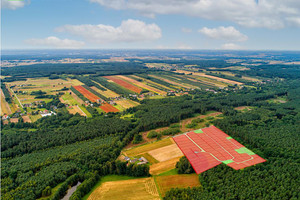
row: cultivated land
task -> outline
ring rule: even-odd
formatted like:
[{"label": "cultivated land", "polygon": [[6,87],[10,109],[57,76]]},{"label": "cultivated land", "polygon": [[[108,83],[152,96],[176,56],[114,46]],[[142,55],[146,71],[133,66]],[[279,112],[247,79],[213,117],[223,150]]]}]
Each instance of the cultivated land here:
[{"label": "cultivated land", "polygon": [[116,181],[106,182],[104,183],[93,192],[92,193],[88,198],[88,200],[117,200],[121,199],[144,200],[159,200],[160,198],[153,178],[141,178],[139,179],[128,180]]},{"label": "cultivated land", "polygon": [[88,116],[78,107],[80,106],[76,105],[74,106],[70,106],[67,108],[69,112],[69,113],[74,114],[78,113],[82,116]]},{"label": "cultivated land", "polygon": [[100,98],[88,90],[81,86],[73,86],[75,89],[83,95],[92,102],[97,102],[98,98],[99,100]]},{"label": "cultivated land", "polygon": [[106,78],[123,87],[134,92],[139,94],[142,90],[142,89],[128,82],[123,80],[120,78],[116,76],[105,76],[105,78]]},{"label": "cultivated land", "polygon": [[161,80],[171,84],[178,88],[178,89],[183,88],[197,88],[194,86],[189,86],[191,85],[188,86],[184,84],[179,83],[174,81],[169,80],[169,79],[154,75],[148,75],[150,76]]},{"label": "cultivated land", "polygon": [[107,113],[112,112],[120,112],[118,111],[120,110],[115,107],[107,103],[104,103],[100,106],[101,110],[102,110]]},{"label": "cultivated land", "polygon": [[171,144],[173,145],[170,145],[153,150],[149,151],[148,150],[148,155],[149,154],[153,157],[160,162],[166,161],[171,159],[183,156],[183,154],[179,148],[178,148],[176,144]]},{"label": "cultivated land", "polygon": [[12,114],[12,112],[10,108],[8,103],[5,101],[5,97],[1,89],[0,88],[1,98],[1,114],[0,114],[1,116],[5,114],[8,114],[6,115]]},{"label": "cultivated land", "polygon": [[180,159],[182,156],[175,158],[165,161],[153,164],[150,167],[150,174],[154,175],[158,175],[162,173],[166,172],[175,168],[176,164]]},{"label": "cultivated land", "polygon": [[[108,98],[113,98],[121,96],[116,93],[108,89],[105,90],[107,91],[103,91],[94,86],[92,86],[91,89],[95,90],[95,91],[104,96]],[[101,86],[101,87],[105,88],[105,87],[100,85],[101,84],[97,84]]]},{"label": "cultivated land", "polygon": [[124,154],[125,154],[130,157],[139,155],[155,149],[170,145],[174,144],[173,140],[171,138],[168,138],[155,142],[143,145],[135,147],[131,148],[133,149],[124,150]]},{"label": "cultivated land", "polygon": [[166,95],[167,93],[168,92],[162,91],[153,87],[147,85],[141,82],[135,80],[131,78],[124,76],[120,76],[122,75],[118,76],[116,76],[127,81],[141,88],[149,90],[149,91],[163,95]]},{"label": "cultivated land", "polygon": [[197,174],[176,174],[178,175],[161,176],[157,176],[156,175],[155,180],[158,186],[160,192],[162,196],[165,196],[166,192],[170,190],[172,188],[182,188],[195,187],[200,186],[199,178]]},{"label": "cultivated land", "polygon": [[64,87],[69,88],[73,85],[77,84],[78,85],[83,85],[81,82],[75,79],[69,79],[65,80],[61,79],[36,78],[29,78],[25,81],[16,81],[7,83],[8,87],[14,86],[13,89],[15,91],[20,91],[16,94],[22,104],[29,103],[31,103],[35,101],[43,101],[48,102],[52,100],[46,98],[42,99],[35,99],[35,95],[30,95],[31,92],[40,90],[44,92],[48,95],[53,95],[57,94],[60,90],[64,88]]},{"label": "cultivated land", "polygon": [[226,79],[217,77],[215,76],[207,75],[204,73],[194,72],[182,70],[178,70],[175,72],[179,73],[190,74],[198,76],[205,77],[217,80],[218,81],[231,84],[233,85],[235,84],[240,85],[244,84],[239,82]]},{"label": "cultivated land", "polygon": [[131,75],[129,76],[134,78],[143,80],[145,83],[153,86],[157,86],[166,90],[172,90],[172,88],[166,86],[155,82],[141,77],[135,75]]},{"label": "cultivated land", "polygon": [[139,105],[139,103],[131,100],[129,99],[122,99],[120,100],[115,100],[116,104],[120,105],[121,106],[125,109],[137,106]]}]

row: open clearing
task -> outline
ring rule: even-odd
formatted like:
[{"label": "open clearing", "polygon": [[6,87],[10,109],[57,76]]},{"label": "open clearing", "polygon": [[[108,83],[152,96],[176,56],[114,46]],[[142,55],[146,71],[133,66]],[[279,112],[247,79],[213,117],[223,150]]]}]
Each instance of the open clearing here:
[{"label": "open clearing", "polygon": [[166,161],[177,157],[183,156],[183,154],[179,148],[178,148],[176,144],[172,144],[170,145],[153,150],[148,152],[151,156],[160,162]]},{"label": "open clearing", "polygon": [[156,182],[159,188],[160,192],[162,196],[165,196],[166,192],[170,190],[172,188],[182,188],[195,187],[200,186],[199,178],[197,174],[184,174],[180,175],[175,175],[163,176],[159,176],[155,177]]},{"label": "open clearing", "polygon": [[92,192],[90,196],[89,195],[88,200],[117,200],[121,199],[123,200],[127,199],[134,200],[160,200],[160,198],[153,178],[140,178],[142,179],[137,179],[117,181],[106,182],[102,184],[102,185]]}]

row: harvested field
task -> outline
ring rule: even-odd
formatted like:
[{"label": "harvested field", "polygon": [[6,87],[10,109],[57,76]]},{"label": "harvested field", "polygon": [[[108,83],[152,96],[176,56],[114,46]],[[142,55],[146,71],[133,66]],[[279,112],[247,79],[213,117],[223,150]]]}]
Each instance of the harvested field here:
[{"label": "harvested field", "polygon": [[114,82],[119,85],[127,89],[139,94],[142,90],[142,89],[138,87],[133,85],[130,83],[119,78],[115,76],[105,76],[103,77],[113,81]]},{"label": "harvested field", "polygon": [[73,105],[75,106],[71,106],[66,110],[68,110],[70,114],[74,114],[78,113],[82,116],[86,116],[86,114],[77,106],[79,105]]},{"label": "harvested field", "polygon": [[10,108],[8,103],[5,101],[5,97],[1,89],[0,88],[1,98],[1,110],[0,115],[3,116],[5,114],[9,115],[13,113],[12,112]]},{"label": "harvested field", "polygon": [[18,123],[19,119],[18,121],[18,118],[11,118],[9,119],[11,123]]},{"label": "harvested field", "polygon": [[[104,96],[108,98],[113,98],[121,96],[116,93],[108,89],[105,90],[107,91],[103,91],[94,86],[92,86],[91,89],[95,90],[95,91]],[[101,86],[102,87],[104,88],[105,87]]]},{"label": "harvested field", "polygon": [[124,151],[125,154],[130,157],[142,154],[152,150],[166,146],[173,144],[173,142],[171,138],[167,138],[159,141],[148,144],[135,147],[131,149],[127,150]]},{"label": "harvested field", "polygon": [[195,187],[200,186],[199,178],[197,174],[177,174],[179,175],[160,176],[155,177],[156,182],[159,188],[161,195],[164,197],[167,191],[168,191],[172,188],[182,188]]},{"label": "harvested field", "polygon": [[99,100],[100,98],[91,92],[86,89],[82,86],[73,86],[73,87],[88,99],[92,102],[97,102],[98,98]]},{"label": "harvested field", "polygon": [[141,88],[143,88],[155,93],[162,94],[160,95],[165,95],[168,93],[164,91],[163,91],[147,85],[143,83],[136,80],[132,79],[128,77],[119,75],[120,76],[116,76],[127,81],[134,84],[135,85]]},{"label": "harvested field", "polygon": [[171,144],[173,145],[170,145],[153,150],[149,151],[148,153],[154,158],[160,162],[166,161],[172,159],[172,158],[181,157],[183,156],[183,154],[179,148],[178,148],[176,144]]},{"label": "harvested field", "polygon": [[175,168],[176,164],[182,156],[175,158],[165,161],[154,164],[153,163],[150,167],[150,171],[149,169],[150,174],[155,175],[157,175],[170,170]]},{"label": "harvested field", "polygon": [[113,106],[107,103],[105,103],[100,106],[100,107],[103,111],[107,113],[110,112],[119,112],[119,110]]},{"label": "harvested field", "polygon": [[120,100],[115,100],[116,104],[120,105],[121,106],[125,109],[126,109],[140,105],[138,104],[140,103],[131,100],[129,99],[124,99]]},{"label": "harvested field", "polygon": [[29,116],[27,115],[23,116],[22,117],[23,121],[26,123],[27,121],[27,123],[31,123],[32,122]]},{"label": "harvested field", "polygon": [[137,179],[118,181],[105,182],[93,192],[92,193],[88,198],[88,200],[117,200],[121,199],[140,200],[160,200],[160,198],[153,178],[144,178],[140,179]]},{"label": "harvested field", "polygon": [[197,130],[173,137],[174,140],[190,162],[197,174],[201,173],[222,163],[226,164],[236,170],[242,169],[253,165],[261,163],[266,161],[242,145],[231,137],[230,137],[222,131],[214,126],[211,126],[206,128]]}]

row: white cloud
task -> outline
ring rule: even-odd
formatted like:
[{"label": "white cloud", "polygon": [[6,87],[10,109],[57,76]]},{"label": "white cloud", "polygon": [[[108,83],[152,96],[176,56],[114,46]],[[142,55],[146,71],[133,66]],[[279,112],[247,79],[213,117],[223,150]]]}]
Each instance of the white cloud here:
[{"label": "white cloud", "polygon": [[18,0],[14,0],[16,1],[10,0],[1,0],[1,8],[15,10],[19,8],[21,8],[25,6],[25,4],[29,3],[29,1],[22,0],[24,1]]},{"label": "white cloud", "polygon": [[291,17],[287,19],[289,22],[291,24],[295,26],[300,27],[300,17]]},{"label": "white cloud", "polygon": [[84,37],[87,40],[91,42],[101,43],[126,42],[152,41],[161,38],[162,34],[161,33],[161,29],[155,24],[147,24],[142,21],[129,19],[130,20],[123,21],[119,27],[114,27],[109,25],[105,25],[101,24],[97,25],[84,24],[82,25],[65,25],[56,29],[56,31],[63,32],[67,32],[71,34]]},{"label": "white cloud", "polygon": [[236,44],[232,43],[225,43],[227,44],[223,44],[221,47],[221,49],[226,50],[238,50],[242,49],[242,47]]},{"label": "white cloud", "polygon": [[183,27],[181,30],[183,33],[191,33],[192,31],[192,29]]},{"label": "white cloud", "polygon": [[217,20],[230,21],[246,27],[264,27],[274,29],[282,28],[288,24],[288,18],[293,17],[300,17],[300,0],[90,0],[90,1],[113,9],[122,10],[128,9],[129,10],[134,10],[143,15],[152,17],[158,14],[180,14],[198,17],[211,20]]},{"label": "white cloud", "polygon": [[240,42],[245,41],[249,38],[247,36],[241,33],[233,27],[232,26],[226,27],[221,26],[217,28],[209,28],[205,27],[197,31],[199,32],[210,38],[214,39],[218,39],[230,41],[238,41]]},{"label": "white cloud", "polygon": [[26,43],[35,46],[50,47],[67,49],[72,48],[79,48],[85,45],[85,43],[81,41],[72,40],[68,39],[60,39],[54,36],[51,36],[46,38],[40,39],[30,39],[23,41]]}]

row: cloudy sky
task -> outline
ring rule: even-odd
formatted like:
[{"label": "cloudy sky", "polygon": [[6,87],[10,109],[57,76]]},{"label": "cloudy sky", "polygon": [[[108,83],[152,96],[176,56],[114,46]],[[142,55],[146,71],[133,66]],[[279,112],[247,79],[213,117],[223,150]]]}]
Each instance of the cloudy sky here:
[{"label": "cloudy sky", "polygon": [[300,0],[2,0],[1,8],[2,26],[1,36],[3,49],[53,49],[58,48],[75,49],[79,48],[86,49],[171,49],[215,49],[270,50],[300,50]]}]

